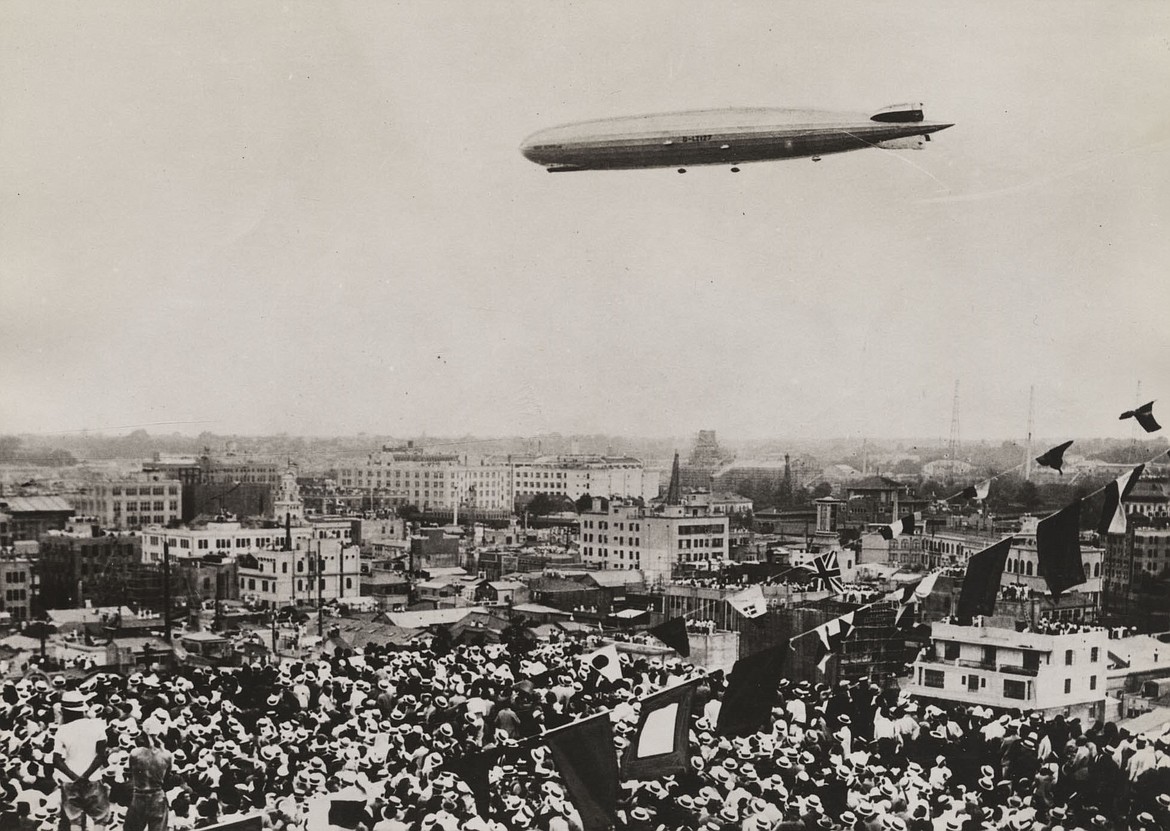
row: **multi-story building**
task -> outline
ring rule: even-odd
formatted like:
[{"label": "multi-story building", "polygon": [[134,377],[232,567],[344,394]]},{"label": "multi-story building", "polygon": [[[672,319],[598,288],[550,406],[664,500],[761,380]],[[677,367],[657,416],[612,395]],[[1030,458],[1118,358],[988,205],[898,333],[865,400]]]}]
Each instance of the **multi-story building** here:
[{"label": "multi-story building", "polygon": [[932,642],[914,661],[911,682],[903,689],[920,698],[1040,713],[1048,717],[1060,714],[1089,723],[1104,717],[1105,707],[1108,634],[1102,627],[1074,634],[1041,634],[1036,631],[933,623]]},{"label": "multi-story building", "polygon": [[410,504],[426,510],[450,510],[456,507],[489,510],[512,510],[516,500],[542,493],[563,496],[575,500],[586,494],[650,499],[658,494],[658,473],[646,471],[642,462],[634,458],[587,455],[525,457],[487,457],[473,460],[453,454],[429,453],[409,443],[403,447],[383,449],[371,455],[360,465],[339,470],[339,483],[342,488],[356,488],[388,497],[390,504],[403,505]]},{"label": "multi-story building", "polygon": [[341,539],[303,539],[297,540],[297,547],[292,550],[272,549],[246,552],[236,558],[239,593],[240,599],[268,608],[277,608],[290,605],[307,605],[359,597],[361,593],[360,548]]},{"label": "multi-story building", "polygon": [[463,495],[455,472],[462,466],[460,457],[454,454],[428,453],[410,443],[405,446],[396,448],[384,448],[370,455],[362,465],[339,470],[340,485],[344,488],[357,488],[387,496],[391,504],[401,505],[411,504],[423,509],[453,507]]},{"label": "multi-story building", "polygon": [[208,554],[235,555],[285,547],[295,548],[305,540],[330,539],[351,541],[353,534],[352,522],[345,518],[315,518],[308,524],[285,527],[274,523],[259,526],[244,524],[231,517],[223,517],[200,526],[175,528],[147,527],[141,533],[142,560],[149,564],[163,562],[164,543],[168,544],[171,558],[198,557]]},{"label": "multi-story building", "polygon": [[142,561],[142,537],[134,533],[100,534],[94,525],[86,529],[79,526],[73,530],[50,532],[41,537],[38,568],[40,578],[39,603],[46,609],[79,608],[88,601],[94,605],[120,604],[137,607],[158,608],[161,604],[161,577],[157,568],[144,565]]},{"label": "multi-story building", "polygon": [[36,495],[34,496],[0,496],[0,513],[7,515],[8,535],[12,542],[26,540],[36,540],[49,531],[65,529],[70,519],[76,513],[73,507],[62,497],[53,495]]},{"label": "multi-story building", "polygon": [[253,483],[278,486],[285,468],[275,462],[261,461],[232,456],[222,459],[212,458],[209,448],[199,458],[159,458],[143,464],[144,473],[159,475],[163,479],[176,479],[185,485]]},{"label": "multi-story building", "polygon": [[13,554],[0,554],[0,613],[8,613],[13,621],[31,620],[33,593],[33,560]]},{"label": "multi-story building", "polygon": [[725,514],[714,514],[708,505],[662,505],[649,509],[627,500],[611,500],[607,503],[596,497],[591,510],[580,514],[579,535],[582,560],[587,565],[604,569],[641,570],[650,584],[660,584],[671,579],[674,574],[723,563],[729,559],[729,517]]},{"label": "multi-story building", "polygon": [[181,518],[181,500],[182,484],[177,480],[166,480],[157,474],[111,481],[87,483],[79,494],[70,496],[69,501],[79,515],[95,517],[104,528],[121,530],[136,529],[146,525],[166,525]]}]

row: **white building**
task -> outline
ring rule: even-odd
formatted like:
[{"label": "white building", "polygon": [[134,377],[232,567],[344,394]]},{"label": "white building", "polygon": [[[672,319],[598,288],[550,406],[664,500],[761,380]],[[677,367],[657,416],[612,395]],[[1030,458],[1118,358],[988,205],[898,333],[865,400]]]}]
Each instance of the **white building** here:
[{"label": "white building", "polygon": [[456,507],[512,511],[517,497],[530,497],[540,493],[564,496],[576,500],[585,494],[650,499],[658,495],[658,473],[646,471],[642,462],[633,458],[590,455],[573,455],[526,457],[488,457],[473,459],[452,454],[428,453],[410,444],[399,448],[385,448],[371,455],[361,464],[338,471],[341,487],[362,489],[381,495],[393,504],[418,506],[423,509],[450,510]]},{"label": "white building", "polygon": [[904,689],[912,695],[953,702],[1041,713],[1047,716],[1062,714],[1089,722],[1103,717],[1105,710],[1108,634],[1103,628],[1075,634],[1040,634],[1030,631],[1018,632],[1012,629],[933,623],[932,642],[914,662],[911,681]]},{"label": "white building", "polygon": [[[202,526],[173,528],[148,527],[142,531],[142,555],[144,563],[162,563],[164,543],[169,543],[171,557],[200,557],[207,554],[236,555],[285,548],[286,531],[284,527],[262,527],[246,526],[233,518],[225,518]],[[352,524],[348,519],[314,520],[312,525],[292,526],[288,531],[293,549],[309,540],[330,539],[347,541],[351,540]]]},{"label": "white building", "polygon": [[77,494],[66,497],[77,514],[96,518],[103,528],[123,530],[135,529],[150,525],[165,525],[181,518],[181,504],[182,484],[177,480],[145,475],[140,477],[89,483]]},{"label": "white building", "polygon": [[727,561],[729,554],[729,519],[726,514],[713,514],[708,506],[663,505],[648,509],[624,500],[611,500],[604,510],[600,498],[594,498],[592,510],[581,514],[578,524],[582,559],[585,564],[604,569],[641,570],[651,586],[669,581],[676,572],[710,563],[715,567]]},{"label": "white building", "polygon": [[276,549],[243,553],[236,558],[240,598],[267,607],[281,607],[291,605],[314,605],[321,601],[343,600],[361,596],[360,548],[339,539],[300,539],[296,549],[289,551]]}]

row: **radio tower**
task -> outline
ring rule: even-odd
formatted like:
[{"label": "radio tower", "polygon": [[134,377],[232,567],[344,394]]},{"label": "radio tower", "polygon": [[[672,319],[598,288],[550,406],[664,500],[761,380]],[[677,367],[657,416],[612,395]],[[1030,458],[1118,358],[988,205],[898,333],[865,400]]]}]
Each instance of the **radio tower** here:
[{"label": "radio tower", "polygon": [[951,425],[947,456],[950,461],[950,469],[951,475],[955,475],[956,469],[955,461],[957,461],[960,447],[959,408],[959,380],[956,380],[954,390]]},{"label": "radio tower", "polygon": [[1030,387],[1027,429],[1026,445],[1025,448],[1025,472],[1024,477],[1026,481],[1030,481],[1033,459],[1032,445],[1034,414],[1034,385]]}]

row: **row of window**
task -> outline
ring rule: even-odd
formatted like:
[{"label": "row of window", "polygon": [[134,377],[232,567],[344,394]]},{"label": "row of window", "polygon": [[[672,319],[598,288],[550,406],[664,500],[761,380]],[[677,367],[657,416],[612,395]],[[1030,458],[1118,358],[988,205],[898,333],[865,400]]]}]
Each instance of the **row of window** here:
[{"label": "row of window", "polygon": [[174,485],[169,486],[144,486],[140,488],[136,487],[111,487],[110,491],[111,495],[144,496],[178,495],[178,488]]},{"label": "row of window", "polygon": [[122,503],[115,503],[113,509],[115,513],[122,511],[128,512],[145,511],[153,510],[158,511],[168,510],[173,511],[178,511],[179,507],[177,499],[170,501],[168,509],[166,501],[158,500],[153,502],[133,502],[129,501]]},{"label": "row of window", "polygon": [[27,591],[24,589],[7,589],[5,592],[5,599],[10,602],[27,600]]},{"label": "row of window", "polygon": [[27,581],[27,574],[24,570],[18,571],[12,570],[14,571],[7,571],[5,575],[5,582],[10,583],[23,583]]},{"label": "row of window", "polygon": [[[257,578],[239,578],[240,590],[256,591],[257,587]],[[269,592],[271,587],[271,591],[276,591],[277,587],[277,581],[271,581],[264,579],[259,579],[260,592]],[[306,581],[299,579],[296,582],[296,590],[303,591],[305,587]],[[345,589],[353,589],[353,578],[347,577],[345,580]],[[323,590],[325,587],[325,578],[318,579],[318,588]],[[205,587],[209,584],[205,580]]]}]

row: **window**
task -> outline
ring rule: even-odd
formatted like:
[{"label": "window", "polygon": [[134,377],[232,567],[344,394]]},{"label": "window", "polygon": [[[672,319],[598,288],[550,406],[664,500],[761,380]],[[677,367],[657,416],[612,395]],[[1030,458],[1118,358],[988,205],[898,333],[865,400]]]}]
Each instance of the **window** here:
[{"label": "window", "polygon": [[255,579],[253,578],[249,578],[248,581],[248,589],[250,590],[254,590],[255,588]]},{"label": "window", "polygon": [[948,660],[955,660],[959,658],[960,650],[960,645],[956,642],[944,642],[944,658]]},{"label": "window", "polygon": [[1072,687],[1072,683],[1071,679],[1064,679],[1064,694],[1070,694]]},{"label": "window", "polygon": [[927,669],[924,672],[923,686],[940,689],[944,688],[944,682],[945,676],[944,672],[937,670],[931,670]]},{"label": "window", "polygon": [[1004,680],[1004,685],[1003,694],[1005,698],[1020,700],[1026,700],[1027,682],[1015,680]]},{"label": "window", "polygon": [[352,586],[352,578],[348,577],[346,579],[346,588],[351,590]]},{"label": "window", "polygon": [[1096,690],[1097,686],[1097,676],[1093,674],[1090,678],[1090,690]]},{"label": "window", "polygon": [[1092,647],[1090,661],[1094,663],[1099,660],[1099,647]]},{"label": "window", "polygon": [[1065,665],[1072,665],[1074,661],[1073,660],[1073,650],[1065,650]]},{"label": "window", "polygon": [[288,562],[286,561],[282,563],[282,573],[287,574],[288,572]]}]

